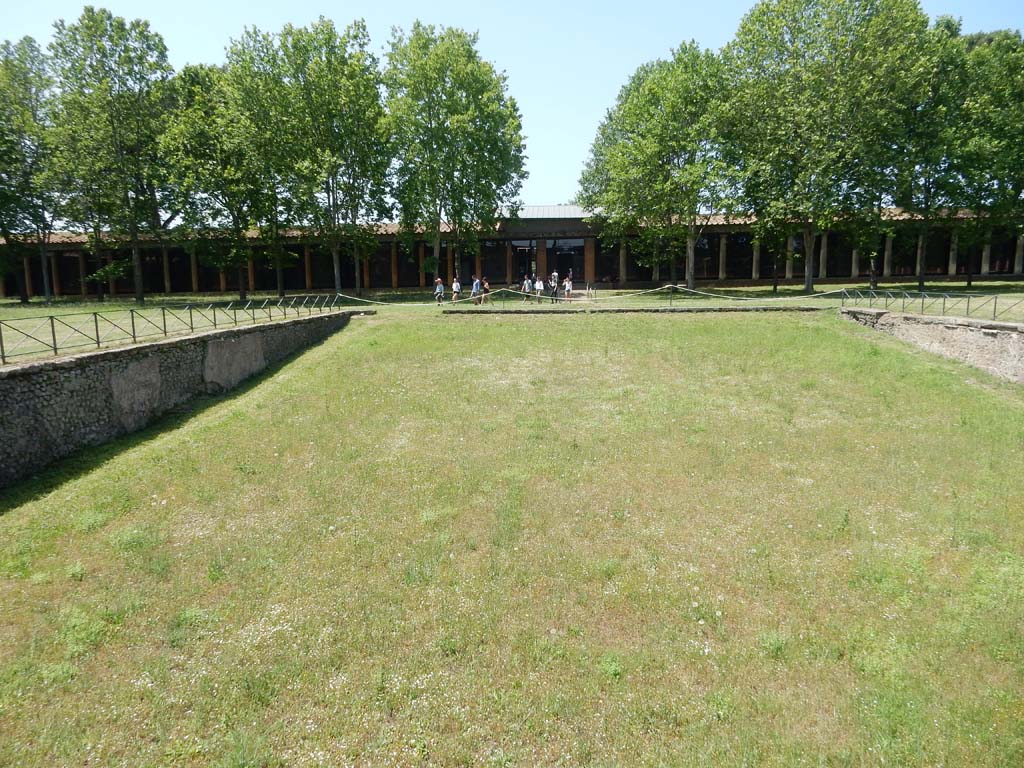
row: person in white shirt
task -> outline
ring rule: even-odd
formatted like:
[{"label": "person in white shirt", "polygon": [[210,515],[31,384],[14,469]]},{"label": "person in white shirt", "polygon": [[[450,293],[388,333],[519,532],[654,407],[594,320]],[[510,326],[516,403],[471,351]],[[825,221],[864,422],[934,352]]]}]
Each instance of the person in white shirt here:
[{"label": "person in white shirt", "polygon": [[459,299],[461,291],[461,285],[459,281],[457,274],[452,283],[452,303],[456,303]]},{"label": "person in white shirt", "polygon": [[541,276],[538,273],[535,277],[534,285],[534,289],[536,297],[537,303],[540,304],[542,303],[542,299],[544,288],[544,282]]},{"label": "person in white shirt", "polygon": [[550,294],[550,299],[551,303],[557,303],[558,297],[559,279],[558,281],[559,275],[556,269],[551,275],[549,280]]}]

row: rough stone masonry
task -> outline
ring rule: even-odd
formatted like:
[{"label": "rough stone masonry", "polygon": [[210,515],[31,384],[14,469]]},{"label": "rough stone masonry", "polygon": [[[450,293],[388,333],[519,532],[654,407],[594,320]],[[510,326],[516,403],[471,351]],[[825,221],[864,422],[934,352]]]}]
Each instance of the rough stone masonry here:
[{"label": "rough stone masonry", "polygon": [[843,316],[867,326],[890,334],[928,351],[967,363],[1000,377],[1024,384],[1024,324],[980,320],[976,319],[906,314],[876,309],[845,308],[841,311]]},{"label": "rough stone masonry", "polygon": [[373,314],[362,311],[344,311],[179,337],[136,346],[88,353],[55,360],[24,363],[0,369],[0,489],[48,464],[88,446],[94,446],[142,428],[166,412],[199,395],[224,392],[275,363],[345,327],[352,315]]}]

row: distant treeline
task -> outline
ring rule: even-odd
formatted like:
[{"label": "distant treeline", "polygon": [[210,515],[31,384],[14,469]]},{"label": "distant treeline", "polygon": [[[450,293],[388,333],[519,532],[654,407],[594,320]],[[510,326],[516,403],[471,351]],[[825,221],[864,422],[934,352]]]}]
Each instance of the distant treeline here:
[{"label": "distant treeline", "polygon": [[1017,30],[963,35],[959,21],[943,16],[931,23],[916,0],[763,0],[743,19],[733,41],[716,53],[691,42],[681,45],[669,58],[642,65],[627,83],[598,129],[580,184],[579,203],[598,212],[608,234],[641,232],[643,259],[655,265],[686,249],[688,285],[693,286],[695,243],[712,212],[756,217],[755,232],[760,241],[776,245],[795,233],[802,236],[807,260],[806,289],[813,285],[816,232],[841,229],[872,262],[882,233],[892,226],[888,211],[901,207],[918,228],[917,271],[922,278],[928,230],[939,224],[955,226],[966,239],[984,239],[994,226],[1020,228],[1024,221],[1024,41]]},{"label": "distant treeline", "polygon": [[[96,282],[132,272],[138,301],[143,300],[140,241],[186,241],[207,265],[243,270],[255,246],[277,266],[280,292],[286,228],[304,225],[332,255],[336,283],[340,290],[342,265],[354,266],[358,285],[361,252],[373,235],[368,224],[396,218],[404,231],[433,239],[436,264],[442,228],[456,242],[466,243],[493,226],[498,216],[516,208],[525,170],[521,118],[515,101],[507,95],[505,76],[478,55],[476,36],[455,28],[436,28],[416,22],[410,32],[394,31],[384,62],[372,55],[366,26],[358,20],[340,32],[325,18],[307,27],[287,26],[273,35],[251,28],[229,43],[225,65],[191,65],[175,72],[169,64],[164,40],[143,20],[130,21],[88,6],[75,23],[56,22],[53,41],[45,51],[31,38],[2,43],[0,60],[0,271],[13,272],[25,297],[20,264],[28,248],[40,255],[45,295],[51,294],[44,247],[55,228],[85,233],[95,254],[117,242],[131,248],[132,261],[116,261],[91,276]],[[259,246],[246,234],[257,229]]]}]

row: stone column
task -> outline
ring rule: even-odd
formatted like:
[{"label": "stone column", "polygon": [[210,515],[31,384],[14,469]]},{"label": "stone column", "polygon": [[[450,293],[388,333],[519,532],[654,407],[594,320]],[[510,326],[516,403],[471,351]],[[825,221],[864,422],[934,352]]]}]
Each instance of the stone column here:
[{"label": "stone column", "polygon": [[510,286],[513,284],[513,250],[511,241],[506,241],[506,284]]},{"label": "stone column", "polygon": [[828,230],[823,230],[821,234],[821,238],[819,264],[819,278],[827,278],[828,276],[827,262],[828,256]]},{"label": "stone column", "polygon": [[990,275],[991,249],[991,232],[987,233],[985,244],[983,244],[980,275]]},{"label": "stone column", "polygon": [[474,269],[477,279],[482,279],[483,275],[482,272],[482,248],[481,243],[477,242],[474,253]]},{"label": "stone column", "polygon": [[254,258],[250,255],[247,262],[247,273],[248,291],[255,291],[255,269]]},{"label": "stone column", "polygon": [[218,274],[219,280],[219,289],[221,293],[226,293],[227,289],[226,273],[224,269],[220,269]]},{"label": "stone column", "polygon": [[[364,254],[361,260],[363,280],[363,288],[368,290],[371,286],[370,254]],[[449,246],[449,263],[451,260],[451,252]]]},{"label": "stone column", "polygon": [[955,230],[951,235],[948,260],[947,274],[954,277],[957,273],[958,249],[958,234]]},{"label": "stone column", "polygon": [[425,244],[421,241],[418,245],[418,279],[420,288],[424,288],[426,285],[425,279],[424,258],[424,254]]},{"label": "stone column", "polygon": [[161,245],[161,252],[163,272],[164,293],[169,295],[172,291],[169,251],[166,245]]},{"label": "stone column", "polygon": [[25,286],[27,295],[31,298],[34,296],[34,291],[32,281],[32,276],[29,259],[26,255],[23,259],[23,269]]},{"label": "stone column", "polygon": [[[112,296],[116,295],[117,291],[117,283],[116,279],[112,277],[109,281],[109,294]],[[106,257],[108,266],[113,262],[113,255],[108,253]]]},{"label": "stone column", "polygon": [[727,269],[726,265],[727,261],[727,233],[719,233],[719,263],[718,276],[719,280],[725,280],[727,277]]},{"label": "stone column", "polygon": [[885,239],[883,261],[882,277],[891,277],[892,273],[893,236],[891,234],[887,234]]},{"label": "stone column", "polygon": [[6,285],[6,275],[0,275],[0,298],[7,298]]},{"label": "stone column", "polygon": [[584,239],[584,282],[589,284],[596,282],[596,239],[592,237]]},{"label": "stone column", "polygon": [[753,241],[752,275],[751,276],[752,280],[760,280],[760,241]]},{"label": "stone column", "polygon": [[795,244],[793,236],[788,236],[786,244],[785,277],[787,279],[792,279],[794,272],[794,256]]},{"label": "stone column", "polygon": [[620,241],[619,250],[619,270],[618,281],[620,287],[624,287],[627,280],[628,273],[627,246],[626,242],[624,241]]},{"label": "stone column", "polygon": [[199,293],[199,282],[198,259],[197,255],[194,250],[190,254],[190,269],[192,293]]},{"label": "stone column", "polygon": [[56,252],[50,252],[50,265],[52,285],[53,295],[55,297],[60,297],[62,292],[60,279],[58,255]]},{"label": "stone column", "polygon": [[536,241],[537,255],[537,270],[538,274],[546,278],[548,274],[547,253],[547,239],[540,239]]},{"label": "stone column", "polygon": [[85,298],[88,294],[86,274],[87,270],[86,259],[84,252],[79,252],[77,255],[79,279],[80,283],[80,295]]},{"label": "stone column", "polygon": [[391,286],[394,290],[398,288],[399,279],[398,258],[398,244],[397,240],[393,240],[391,244],[391,251],[390,255],[391,265]]},{"label": "stone column", "polygon": [[855,279],[860,277],[860,265],[859,250],[853,247],[851,255],[851,278]]},{"label": "stone column", "polygon": [[312,290],[313,285],[311,255],[311,248],[309,244],[305,244],[303,253],[304,265],[305,287],[307,291]]},{"label": "stone column", "polygon": [[1016,241],[1014,267],[1013,272],[1017,275],[1024,274],[1024,235],[1018,235]]}]

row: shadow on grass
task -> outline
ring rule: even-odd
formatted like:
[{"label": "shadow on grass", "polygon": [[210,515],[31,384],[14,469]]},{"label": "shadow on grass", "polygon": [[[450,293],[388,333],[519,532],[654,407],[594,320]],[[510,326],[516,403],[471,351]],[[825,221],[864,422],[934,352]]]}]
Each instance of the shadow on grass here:
[{"label": "shadow on grass", "polygon": [[99,445],[85,447],[66,457],[57,460],[35,474],[22,479],[5,488],[0,488],[0,517],[14,509],[52,492],[64,484],[92,471],[126,451],[133,449],[166,432],[186,425],[190,420],[208,410],[254,389],[305,353],[319,347],[332,337],[328,337],[295,352],[261,371],[229,391],[216,395],[202,394],[173,408],[142,429]]}]

